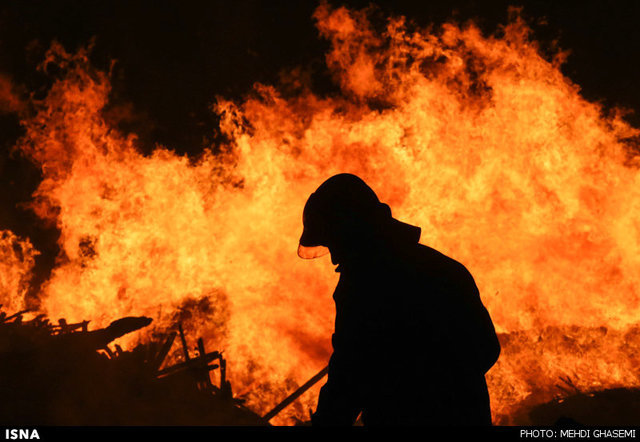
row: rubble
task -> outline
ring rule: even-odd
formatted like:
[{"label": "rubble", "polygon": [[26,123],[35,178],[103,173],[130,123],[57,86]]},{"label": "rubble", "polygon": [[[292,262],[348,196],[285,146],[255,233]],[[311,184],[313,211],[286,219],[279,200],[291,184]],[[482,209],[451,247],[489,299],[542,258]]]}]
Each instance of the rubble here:
[{"label": "rubble", "polygon": [[640,413],[640,388],[610,388],[586,393],[578,391],[566,397],[558,398],[546,403],[534,407],[528,414],[530,425],[540,426],[557,425],[585,426],[620,427],[633,427],[638,425]]},{"label": "rubble", "polygon": [[[226,361],[220,351],[206,351],[203,339],[197,340],[197,352],[190,352],[180,323],[177,331],[166,333],[160,341],[141,344],[126,352],[119,345],[109,346],[115,339],[145,327],[151,323],[151,319],[144,317],[129,317],[118,319],[105,328],[89,331],[88,321],[69,325],[63,318],[53,325],[43,314],[25,321],[25,315],[32,312],[23,311],[9,315],[0,311],[0,425],[103,426],[124,425],[257,426],[268,425],[267,421],[244,406],[240,400],[233,397],[231,385],[226,377]],[[166,361],[178,333],[181,341],[184,360],[168,366]],[[213,370],[219,370],[218,385],[213,383],[210,375]]]}]

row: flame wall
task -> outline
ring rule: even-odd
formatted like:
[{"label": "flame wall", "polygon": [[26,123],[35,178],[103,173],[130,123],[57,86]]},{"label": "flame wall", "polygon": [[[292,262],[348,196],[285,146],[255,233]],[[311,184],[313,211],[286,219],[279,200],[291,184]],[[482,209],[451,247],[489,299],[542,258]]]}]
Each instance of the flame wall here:
[{"label": "flame wall", "polygon": [[[496,423],[510,423],[520,407],[552,398],[559,378],[568,377],[582,389],[638,385],[637,357],[628,344],[638,342],[637,320],[640,309],[638,286],[640,186],[635,154],[629,140],[639,134],[617,115],[604,116],[599,105],[583,100],[578,89],[558,70],[564,54],[549,62],[541,56],[526,27],[517,17],[496,36],[484,37],[477,28],[444,24],[440,30],[413,30],[400,19],[390,19],[384,31],[374,30],[364,12],[320,6],[314,13],[321,36],[332,43],[325,60],[341,93],[318,97],[296,76],[283,89],[261,84],[241,103],[218,98],[215,107],[228,143],[205,147],[200,158],[186,158],[160,145],[148,156],[138,151],[135,137],[126,137],[107,124],[101,113],[109,98],[109,76],[93,69],[82,51],[72,56],[54,44],[42,68],[56,63],[67,74],[54,83],[46,99],[32,104],[37,112],[22,121],[27,132],[17,147],[42,168],[43,180],[34,197],[33,209],[59,227],[61,255],[42,291],[42,308],[53,318],[90,319],[96,327],[123,315],[149,315],[158,327],[169,326],[177,311],[189,307],[195,312],[194,331],[227,354],[230,378],[237,393],[247,393],[250,406],[263,413],[328,362],[334,311],[330,295],[337,279],[328,258],[305,262],[296,257],[302,209],[308,195],[326,178],[342,171],[360,175],[392,209],[395,217],[423,227],[422,241],[463,262],[473,274],[503,342],[503,356],[488,376]],[[17,306],[25,290],[17,281],[31,270],[33,249],[7,231],[0,245],[5,256],[15,256],[15,248],[3,244],[18,241],[27,252],[2,267],[3,296]],[[281,424],[294,415],[304,419],[317,398],[312,394],[282,414]]]}]

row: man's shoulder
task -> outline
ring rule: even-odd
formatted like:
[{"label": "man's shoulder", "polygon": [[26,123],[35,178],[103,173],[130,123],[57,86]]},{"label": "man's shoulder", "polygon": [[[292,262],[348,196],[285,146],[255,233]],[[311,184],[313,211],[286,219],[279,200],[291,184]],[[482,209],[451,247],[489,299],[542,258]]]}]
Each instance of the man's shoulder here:
[{"label": "man's shoulder", "polygon": [[451,277],[457,279],[463,279],[472,278],[471,274],[463,264],[439,251],[423,244],[417,244],[414,250],[414,256],[419,267],[423,269],[427,269],[431,272],[444,276]]},{"label": "man's shoulder", "polygon": [[423,262],[450,268],[453,270],[462,270],[466,271],[466,267],[458,261],[431,247],[421,244],[416,244],[415,250],[414,248],[416,258]]}]

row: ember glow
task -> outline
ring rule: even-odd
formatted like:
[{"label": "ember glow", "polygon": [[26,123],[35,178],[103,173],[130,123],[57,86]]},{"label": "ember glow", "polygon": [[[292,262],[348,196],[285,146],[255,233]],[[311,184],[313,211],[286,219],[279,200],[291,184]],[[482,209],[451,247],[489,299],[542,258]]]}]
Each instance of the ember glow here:
[{"label": "ember glow", "polygon": [[[550,61],[542,57],[525,24],[516,15],[499,36],[484,36],[476,27],[445,24],[436,31],[410,29],[401,17],[390,19],[384,32],[375,31],[363,12],[321,5],[314,13],[321,36],[332,43],[325,61],[342,93],[329,96],[315,96],[293,72],[290,78],[298,92],[283,94],[278,87],[258,84],[243,102],[218,98],[212,111],[219,113],[227,144],[204,147],[200,158],[179,157],[169,146],[158,146],[150,155],[142,155],[133,136],[125,136],[107,123],[102,113],[110,94],[109,76],[92,68],[85,53],[70,54],[54,43],[41,69],[55,64],[65,75],[55,82],[44,100],[31,103],[36,112],[23,118],[26,134],[16,147],[41,168],[44,178],[33,198],[33,211],[59,228],[61,254],[41,294],[41,307],[52,319],[89,320],[94,327],[108,325],[114,318],[130,315],[149,315],[158,329],[171,326],[178,312],[190,311],[192,334],[205,337],[208,347],[224,350],[228,363],[228,375],[236,395],[243,394],[256,412],[264,413],[328,363],[334,311],[331,295],[338,278],[328,258],[306,261],[296,257],[302,209],[309,194],[330,175],[346,171],[361,176],[392,209],[396,218],[423,227],[422,242],[464,263],[473,275],[503,343],[503,354],[488,376],[495,423],[510,424],[526,408],[562,394],[562,378],[581,391],[640,385],[637,353],[630,349],[638,344],[640,237],[640,174],[630,141],[639,131],[581,97],[579,89],[558,70],[564,54]],[[21,307],[36,252],[28,241],[5,231],[0,235],[2,304]],[[316,400],[317,387],[283,412],[274,423],[291,423],[293,418],[306,419]],[[381,359],[381,380],[401,373],[386,374]]]}]

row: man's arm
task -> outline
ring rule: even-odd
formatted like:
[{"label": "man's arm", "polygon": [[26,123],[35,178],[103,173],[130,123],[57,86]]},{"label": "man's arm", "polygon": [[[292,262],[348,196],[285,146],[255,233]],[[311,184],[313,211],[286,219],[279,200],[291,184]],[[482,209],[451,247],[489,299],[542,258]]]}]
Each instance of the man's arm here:
[{"label": "man's arm", "polygon": [[459,315],[459,326],[456,328],[463,333],[459,342],[467,342],[468,355],[472,357],[477,367],[485,374],[496,362],[499,356],[501,349],[493,323],[487,310],[482,303],[478,289],[471,274],[465,269],[465,276],[462,280],[461,290],[463,294],[462,298],[461,315]]},{"label": "man's arm", "polygon": [[332,340],[334,350],[329,363],[328,381],[321,389],[316,411],[312,416],[312,426],[352,426],[361,410],[358,391],[357,366],[357,357],[355,352],[350,352],[348,348],[335,333]]}]

